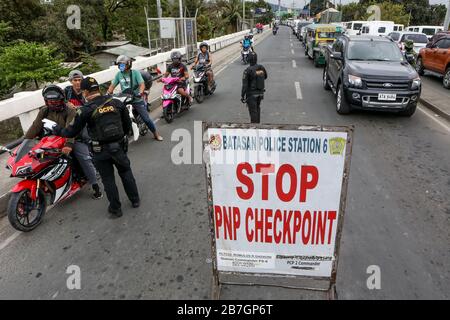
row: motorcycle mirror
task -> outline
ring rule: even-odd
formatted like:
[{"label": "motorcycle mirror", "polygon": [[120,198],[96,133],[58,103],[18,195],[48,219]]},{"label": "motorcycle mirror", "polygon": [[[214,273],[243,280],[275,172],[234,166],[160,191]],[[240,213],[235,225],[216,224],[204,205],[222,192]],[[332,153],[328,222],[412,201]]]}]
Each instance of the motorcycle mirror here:
[{"label": "motorcycle mirror", "polygon": [[12,157],[13,153],[12,150],[11,150],[4,146],[0,146],[0,150],[3,151],[8,152]]}]

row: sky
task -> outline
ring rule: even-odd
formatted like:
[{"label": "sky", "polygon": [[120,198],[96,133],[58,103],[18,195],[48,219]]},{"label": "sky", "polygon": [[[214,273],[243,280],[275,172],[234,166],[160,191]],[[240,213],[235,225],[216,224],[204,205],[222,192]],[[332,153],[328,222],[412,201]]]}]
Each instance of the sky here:
[{"label": "sky", "polygon": [[[294,2],[294,7],[298,8],[299,7],[303,7],[307,2],[308,4],[309,0],[281,0],[281,5],[285,6],[286,7],[292,7],[292,3]],[[449,0],[429,0],[430,4],[447,4]],[[358,2],[358,0],[341,0],[343,5],[352,2]],[[265,0],[271,3],[277,4],[279,2],[276,0]],[[335,0],[336,3],[339,3],[340,0]]]}]

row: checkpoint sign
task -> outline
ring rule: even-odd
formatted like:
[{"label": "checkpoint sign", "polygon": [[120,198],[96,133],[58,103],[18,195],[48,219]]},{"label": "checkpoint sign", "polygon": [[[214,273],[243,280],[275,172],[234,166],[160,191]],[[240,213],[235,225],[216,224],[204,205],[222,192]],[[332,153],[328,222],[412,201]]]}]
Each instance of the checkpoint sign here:
[{"label": "checkpoint sign", "polygon": [[331,278],[336,269],[340,237],[343,221],[351,151],[353,127],[298,126],[290,125],[249,125],[216,123],[203,125],[204,150],[208,187],[208,203],[211,225],[214,268],[219,272],[271,275],[282,275],[318,278]]}]

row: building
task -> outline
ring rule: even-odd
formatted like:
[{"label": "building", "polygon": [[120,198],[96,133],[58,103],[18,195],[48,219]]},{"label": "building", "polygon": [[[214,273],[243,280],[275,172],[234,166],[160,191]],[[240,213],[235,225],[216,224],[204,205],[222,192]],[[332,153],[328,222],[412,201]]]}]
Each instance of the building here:
[{"label": "building", "polygon": [[125,55],[129,57],[134,58],[138,56],[151,56],[151,49],[134,45],[129,43],[129,41],[113,41],[115,42],[100,43],[99,47],[107,48],[92,55],[102,69],[106,69],[113,65],[117,58],[121,55]]}]

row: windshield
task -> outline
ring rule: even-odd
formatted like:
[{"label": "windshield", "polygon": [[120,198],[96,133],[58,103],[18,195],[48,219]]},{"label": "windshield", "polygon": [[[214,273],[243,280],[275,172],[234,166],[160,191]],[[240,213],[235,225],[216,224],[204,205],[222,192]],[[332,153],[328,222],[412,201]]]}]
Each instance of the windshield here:
[{"label": "windshield", "polygon": [[340,36],[340,33],[334,32],[319,32],[318,34],[318,38],[336,38],[339,34]]},{"label": "windshield", "polygon": [[420,43],[424,44],[428,43],[428,39],[426,35],[422,34],[405,34],[403,37],[402,42],[406,41],[407,40],[411,40],[415,43]]},{"label": "windshield", "polygon": [[350,41],[347,53],[347,57],[349,60],[380,61],[403,61],[402,55],[396,44],[392,42],[370,41],[356,41],[351,43]]}]

